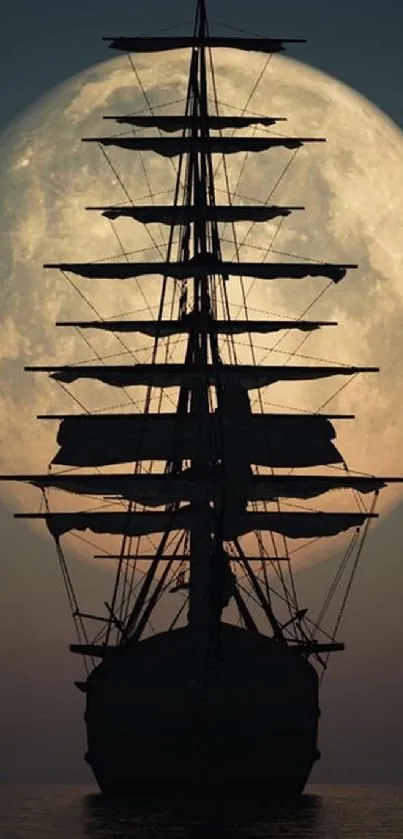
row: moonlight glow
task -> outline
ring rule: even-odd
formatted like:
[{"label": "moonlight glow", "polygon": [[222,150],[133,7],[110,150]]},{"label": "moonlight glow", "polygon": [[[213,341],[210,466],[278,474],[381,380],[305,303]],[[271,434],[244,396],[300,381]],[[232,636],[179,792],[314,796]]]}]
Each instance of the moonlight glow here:
[{"label": "moonlight glow", "polygon": [[[215,58],[221,113],[241,113],[244,106],[255,113],[288,117],[288,123],[278,123],[273,130],[290,135],[325,136],[329,142],[300,150],[273,193],[273,189],[291,153],[272,151],[245,159],[243,155],[230,156],[227,169],[235,203],[244,200],[306,206],[306,212],[295,214],[280,225],[237,225],[242,259],[288,261],[288,256],[360,264],[360,268],[323,295],[307,317],[339,321],[339,326],[310,336],[298,352],[324,361],[381,366],[381,375],[362,375],[329,402],[327,411],[357,414],[357,420],[337,423],[337,443],[350,468],[370,473],[397,474],[403,470],[403,373],[403,256],[400,227],[403,214],[403,136],[373,105],[337,81],[295,61],[277,57],[269,65],[251,99],[249,95],[267,59],[249,54],[246,60],[224,50]],[[88,302],[57,273],[42,272],[43,262],[82,261],[113,257],[119,253],[117,231],[126,251],[138,251],[135,259],[162,259],[169,229],[153,225],[146,228],[126,218],[113,225],[93,213],[85,213],[85,206],[128,202],[120,183],[120,175],[131,198],[138,203],[150,203],[150,190],[158,204],[172,201],[175,172],[171,162],[151,154],[137,155],[119,150],[108,151],[115,173],[96,146],[81,143],[81,136],[99,136],[116,126],[101,121],[102,115],[146,111],[142,92],[130,66],[121,58],[92,67],[51,92],[10,127],[0,141],[1,189],[0,243],[2,251],[0,385],[0,471],[42,472],[56,451],[55,424],[34,419],[40,413],[68,413],[81,409],[54,382],[22,371],[24,364],[70,363],[110,353],[112,364],[127,361],[126,348],[112,335],[85,332],[91,347],[75,331],[54,329],[55,320],[95,318],[94,309],[105,318],[132,313],[145,318],[149,305],[154,313],[160,282],[153,277],[136,284],[73,280]],[[183,110],[189,55],[180,51],[164,56],[141,57],[135,64],[153,107],[173,102],[164,112],[179,113]],[[286,281],[249,283],[251,316],[299,317],[327,283],[323,280]],[[266,410],[280,406],[315,411],[330,398],[345,379],[315,383],[277,384],[264,391]],[[73,387],[70,391],[91,410],[122,405],[132,409],[130,394],[87,382]],[[256,338],[256,361],[284,364],[304,335],[289,334],[268,354],[278,339]],[[148,339],[125,335],[125,343],[142,360],[147,360]],[[37,509],[31,488],[11,488],[23,508]],[[217,157],[217,202],[226,203],[224,170]],[[399,497],[396,487],[385,493],[379,509],[389,508]],[[225,256],[234,257],[230,227],[223,230]],[[237,280],[230,281],[232,301],[240,300]],[[240,347],[241,360],[250,361],[247,347]]]}]

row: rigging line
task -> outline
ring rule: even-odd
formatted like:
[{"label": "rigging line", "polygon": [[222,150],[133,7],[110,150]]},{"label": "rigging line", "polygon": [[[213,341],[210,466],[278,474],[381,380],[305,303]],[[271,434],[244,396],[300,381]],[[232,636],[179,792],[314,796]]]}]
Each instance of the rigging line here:
[{"label": "rigging line", "polygon": [[[247,204],[248,203],[254,204],[259,207],[266,207],[267,205],[268,197],[264,200],[254,197],[250,196],[246,196],[242,193],[238,192],[234,190],[231,190],[231,194],[232,198],[238,198]],[[216,192],[227,194],[227,190],[216,186]],[[257,248],[261,250],[265,250],[265,247],[261,247],[250,245],[247,247],[253,247]],[[224,239],[226,238],[221,237],[223,241],[232,241]]]},{"label": "rigging line", "polygon": [[[305,616],[304,620],[303,618],[304,623],[307,623],[311,625],[315,628],[319,628],[323,636],[329,639],[329,640],[333,640],[331,635],[322,628],[317,626],[313,620]],[[272,594],[276,597],[282,602],[287,605],[286,599],[280,592],[275,589],[272,589]],[[262,581],[258,575],[256,575],[259,582],[262,583]]]},{"label": "rigging line", "polygon": [[[275,562],[270,563],[273,570],[283,588],[284,594],[284,602],[286,602],[291,618],[292,614],[291,596],[287,586],[281,563]],[[262,559],[268,554],[263,543],[262,537],[260,532],[255,530],[254,534],[257,540],[261,557]],[[277,559],[279,555],[276,540],[273,531],[269,531],[273,554]],[[267,510],[268,503],[266,501],[264,508]],[[256,471],[259,475],[259,470],[257,467]],[[288,556],[286,548],[284,553]],[[270,585],[270,590],[272,590]]]},{"label": "rigging line", "polygon": [[[304,505],[300,503],[292,503],[288,501],[289,502],[284,502],[284,506],[287,507],[298,510],[303,510],[309,512],[315,512],[317,513],[324,512],[319,509],[315,507]],[[290,474],[288,471],[287,475]],[[268,503],[270,502],[265,502]]]},{"label": "rigging line", "polygon": [[[265,118],[267,115],[258,111],[254,111],[246,107],[242,108],[238,105],[234,105],[233,103],[225,102],[217,98],[217,104],[225,108],[229,108],[238,112],[239,114],[244,115],[246,114],[250,116],[259,117]],[[214,101],[208,97],[209,102]]]},{"label": "rigging line", "polygon": [[[122,189],[131,205],[134,206],[134,201],[126,187],[114,164],[112,162],[104,147],[99,143],[98,146]],[[163,248],[158,245],[153,234],[146,225],[146,233],[153,243],[154,248],[157,250],[161,257],[163,257]],[[149,181],[147,172],[144,165],[141,152],[139,152],[140,157],[150,197],[153,198],[153,195]]]},{"label": "rigging line", "polygon": [[[122,540],[120,552],[113,590],[111,602],[111,606],[106,633],[106,638],[105,643],[108,644],[108,642],[112,628],[113,620],[113,614],[115,611],[118,592],[119,588],[122,569],[123,564],[123,560],[126,543],[129,538],[127,534],[124,534]],[[127,509],[127,517],[131,516],[135,510],[136,506],[133,502],[129,502]]]},{"label": "rigging line", "polygon": [[[137,277],[136,280],[136,284],[150,313],[152,319],[155,319],[154,313],[143,290],[142,286]],[[113,222],[109,220],[114,234],[117,240],[123,254],[127,261],[129,260],[124,248],[123,243]],[[133,352],[129,350],[129,349],[123,340],[116,333],[115,336],[119,342],[132,356],[137,363],[137,360]],[[146,412],[148,412],[151,396],[151,386],[149,386],[147,391],[146,404]],[[158,339],[157,337],[154,345],[153,360],[155,360],[155,355]],[[167,397],[171,404],[174,405],[172,397],[168,395]],[[134,404],[132,397],[131,399],[132,403]],[[164,284],[166,281],[165,277]]]},{"label": "rigging line", "polygon": [[[148,109],[151,114],[154,114],[154,109],[152,105],[147,92],[144,87],[132,56],[129,52],[127,56],[132,69],[145,101]],[[180,183],[180,173],[176,169],[175,164],[172,159],[170,160],[171,166],[174,172],[178,177]],[[161,129],[158,129],[159,136],[163,136]],[[135,137],[135,131],[133,127],[133,134]],[[146,171],[142,160],[144,171],[145,173]],[[148,182],[148,174],[147,177],[147,184]],[[183,187],[182,183],[181,185],[182,189]]]},{"label": "rigging line", "polygon": [[[139,578],[134,589],[134,590],[139,587],[142,581],[142,579],[145,575],[147,573],[140,568],[138,568],[137,571]],[[98,632],[93,641],[93,643],[97,643],[104,636],[105,632],[105,627]],[[105,623],[107,622],[107,618],[105,618]]]},{"label": "rigging line", "polygon": [[256,596],[245,586],[241,585],[241,584],[238,577],[236,582],[237,588],[241,590],[246,597],[250,599],[261,609],[261,604]]},{"label": "rigging line", "polygon": [[[186,567],[184,561],[178,561],[177,559],[176,564],[179,567],[171,567],[176,565],[174,560],[171,564],[170,577],[167,577],[167,580],[165,584],[161,589],[154,604],[153,611],[156,607],[161,599],[169,588],[174,583],[178,576],[181,572],[186,570]],[[179,550],[184,540],[183,536],[179,541],[177,547],[176,545],[176,550]],[[153,594],[149,599],[146,605],[148,606],[151,601]],[[173,559],[175,560],[175,555],[173,555]]]},{"label": "rigging line", "polygon": [[[169,533],[172,528],[172,522],[168,526],[169,530],[166,529],[159,541],[158,546],[154,549],[154,553],[151,559],[150,566],[146,573],[138,596],[130,614],[126,627],[126,631],[129,635],[133,631],[135,631],[138,626],[141,619],[146,600],[156,574],[158,562],[158,557],[162,555],[165,549],[169,537]],[[169,506],[168,512],[170,512],[172,521],[178,506],[174,504]]]},{"label": "rigging line", "polygon": [[[276,254],[293,258],[307,262],[311,262],[315,264],[323,264],[323,260],[316,259],[306,256],[307,255],[302,256],[298,254],[283,251],[276,249],[272,249],[272,252]],[[250,244],[248,247],[252,247]]]},{"label": "rigging line", "polygon": [[64,270],[61,270],[61,273],[66,281],[76,292],[84,301],[99,319],[102,321],[104,320],[98,310],[76,284],[68,275]]},{"label": "rigging line", "polygon": [[[176,178],[174,192],[174,205],[178,203],[181,191],[183,200],[189,189],[190,168],[191,164],[190,157],[186,158],[186,171],[185,178],[186,188],[181,182],[181,174],[184,163],[184,156],[181,154],[176,172]],[[185,116],[189,116],[192,105],[192,68],[195,54],[193,50],[186,99]],[[163,316],[166,295],[167,283],[166,275],[163,280],[159,303],[157,321],[160,322]],[[175,238],[174,240],[175,230],[174,225],[171,225],[167,248],[167,260],[169,260],[171,254],[174,246]],[[154,363],[157,355],[160,336],[158,330],[155,337],[152,355],[152,362]],[[150,406],[151,396],[151,386],[147,390],[145,405],[145,411],[148,412]],[[184,231],[182,228],[182,234],[178,241],[180,248],[185,252],[184,235]],[[173,312],[173,305],[175,294],[175,286],[171,299],[171,312]],[[170,346],[168,339],[168,347]]]},{"label": "rigging line", "polygon": [[[373,477],[373,473],[364,472],[352,469],[353,468],[348,467],[348,473],[351,474],[363,477]],[[343,466],[338,466],[335,464],[328,464],[328,468],[343,472],[345,471],[345,467]]]},{"label": "rigging line", "polygon": [[[169,106],[179,104],[185,101],[185,97],[180,97],[180,98],[172,100],[162,103],[158,104],[154,104],[153,107],[154,111],[158,109],[169,107]],[[144,108],[141,108],[132,112],[130,116],[138,116],[144,114]]]},{"label": "rigging line", "polygon": [[64,384],[57,380],[56,381],[57,385],[75,402],[79,405],[79,406],[86,414],[90,415],[92,413],[86,407]]},{"label": "rigging line", "polygon": [[[286,366],[293,358],[304,358],[314,360],[321,360],[315,358],[308,355],[300,354],[299,351],[304,344],[306,343],[309,338],[312,338],[313,333],[309,332],[300,340],[298,345],[292,351],[288,353],[288,357],[282,366]],[[284,351],[278,350],[273,350],[273,352],[277,352],[284,353]]]},{"label": "rigging line", "polygon": [[[184,343],[182,336],[177,336],[175,340],[174,336],[169,336],[164,349],[164,363],[167,364],[169,360],[174,361],[174,355],[175,351],[181,343]],[[160,413],[164,397],[166,398],[163,386],[159,390],[157,413]],[[170,319],[173,319],[173,313],[175,300],[172,294],[171,304]],[[175,401],[171,398],[170,400],[172,405],[176,408]]]},{"label": "rigging line", "polygon": [[[249,105],[261,81],[273,58],[273,53],[265,59],[264,64],[253,86],[244,106],[241,111],[242,116],[246,113]],[[210,47],[209,52],[209,56],[213,82],[214,96],[215,101],[218,109],[218,101],[214,70],[213,71],[212,52]],[[249,156],[249,152],[246,152],[245,158],[241,168],[240,176],[238,176],[236,190],[238,186],[247,160]],[[225,156],[223,155],[218,163],[214,173],[215,178],[216,177],[221,166],[225,161]],[[230,135],[232,137],[235,135],[236,129],[234,129]],[[222,131],[220,131],[220,136],[222,136]]]},{"label": "rigging line", "polygon": [[[364,513],[368,512],[364,499],[362,499],[360,493],[353,487],[352,486],[351,491],[356,502],[358,508],[360,512]],[[346,469],[347,475],[349,470],[348,471],[347,464],[346,465]]]},{"label": "rigging line", "polygon": [[[330,640],[333,640],[331,635],[326,630],[316,624],[314,620],[306,616],[305,616],[304,620],[303,618],[304,623],[310,624],[314,629],[319,630],[323,636]],[[283,603],[287,605],[286,598],[276,589],[272,589],[272,594]],[[259,582],[262,582],[259,576],[256,575]],[[310,631],[313,637],[312,629]]]},{"label": "rigging line", "polygon": [[[295,149],[286,165],[284,167],[277,180],[268,195],[264,204],[266,207],[273,196],[278,187],[293,164],[300,149]],[[241,249],[245,244],[250,234],[257,223],[254,221],[251,223],[242,240],[239,244],[239,249]],[[266,256],[271,249],[285,219],[283,216],[280,221],[279,227],[276,231],[266,252]]]},{"label": "rigging line", "polygon": [[[274,243],[277,238],[286,219],[286,217],[282,216],[279,221],[276,228],[270,243],[266,249],[260,249],[265,251],[263,258],[263,262],[266,260],[268,255],[272,252]],[[250,226],[241,243],[240,244],[240,248],[244,247],[246,240],[249,236],[255,226],[256,228],[257,222],[253,221]],[[249,296],[252,289],[256,281],[255,279],[248,290],[247,296]],[[252,246],[247,245],[248,248]],[[266,203],[267,206],[267,200]]]},{"label": "rigging line", "polygon": [[[333,631],[333,639],[335,638],[340,624],[346,603],[351,590],[354,578],[358,565],[369,528],[371,521],[369,517],[364,526],[362,537],[352,571],[344,597],[336,624]],[[376,507],[379,494],[379,489],[374,494],[373,502],[370,509],[370,513],[373,514]]]},{"label": "rigging line", "polygon": [[[102,363],[100,364],[106,365],[106,361],[109,356],[104,357],[96,351],[95,347],[91,343],[85,334],[83,330],[76,326],[75,330],[80,336],[87,345],[95,354],[95,358]],[[133,398],[128,391],[127,388],[123,387],[122,390],[131,404],[134,406],[134,402]],[[127,348],[124,354],[129,354],[137,364],[138,360],[135,355],[133,351]],[[123,354],[121,353],[119,354],[115,354],[115,356]]]},{"label": "rigging line", "polygon": [[319,628],[321,625],[329,608],[334,596],[341,581],[349,561],[356,545],[359,537],[356,531],[351,538],[342,558],[341,562],[339,566],[320,610],[316,619],[316,623]]},{"label": "rigging line", "polygon": [[[313,360],[311,361],[323,362],[329,364],[336,364],[339,366],[345,366],[349,367],[354,366],[352,363],[335,361],[327,358],[298,353],[299,348],[306,339],[306,335],[301,342],[292,353],[292,356],[299,358]],[[254,342],[254,348],[284,355],[288,355],[291,351],[280,350],[272,348],[268,350],[267,346],[259,345]],[[235,339],[237,346],[242,346],[249,347],[249,343],[238,339]],[[307,333],[309,337],[312,333]],[[110,356],[106,356],[107,359]]]},{"label": "rigging line", "polygon": [[[289,591],[284,577],[282,574],[282,569],[278,567],[281,564],[274,561],[270,563],[270,565],[273,572],[278,579],[281,586],[282,586],[284,594],[282,595],[270,586],[270,592],[281,599],[286,604],[291,616],[292,616],[290,604],[291,602],[291,595]],[[278,556],[277,548],[272,531],[270,533],[273,544],[273,552]],[[238,557],[230,555],[232,560],[237,561]],[[262,559],[267,555],[263,547]],[[256,576],[260,583],[264,585],[258,574]],[[267,575],[266,563],[262,563],[265,569]],[[247,575],[243,575],[240,579],[243,579]],[[298,608],[298,604],[296,604],[296,608]]]},{"label": "rigging line", "polygon": [[[70,278],[65,271],[61,271],[64,278],[86,303],[98,318],[102,321],[104,321],[100,313],[97,309]],[[133,359],[137,362],[136,356],[133,351],[129,349],[127,345],[119,335],[115,334],[116,339],[124,348],[128,352],[132,355]],[[87,413],[91,413],[82,404],[79,400],[70,393],[59,381],[58,383]],[[83,339],[97,355],[96,351],[87,338],[82,335]],[[133,398],[127,393],[126,389],[124,389],[126,394],[133,405],[135,405]],[[151,308],[149,308],[151,315],[153,315]],[[116,232],[117,238],[120,244],[119,238]],[[146,305],[148,302],[146,298],[145,298]],[[99,355],[98,358],[102,360]]]},{"label": "rigging line", "polygon": [[137,37],[143,38],[144,37],[153,37],[162,33],[167,32],[173,31],[177,29],[183,28],[192,24],[194,20],[189,20],[179,24],[179,23],[172,26],[159,29],[139,34]]},{"label": "rigging line", "polygon": [[[338,632],[348,599],[358,567],[364,545],[367,537],[371,519],[369,518],[364,525],[363,532],[354,563],[345,593],[333,631],[332,640],[334,640]],[[379,494],[379,489],[374,493],[374,497],[370,512],[373,513],[375,509]],[[324,666],[326,669],[330,654],[327,654]],[[325,668],[321,677],[320,684],[322,683],[325,671]]]},{"label": "rigging line", "polygon": [[237,32],[248,35],[255,38],[261,38],[263,34],[254,32],[247,30],[214,20],[210,20],[210,23],[214,24],[215,26],[219,26],[228,30],[231,31]]},{"label": "rigging line", "polygon": [[304,550],[312,545],[317,542],[323,539],[323,538],[324,537],[320,536],[308,540],[301,546],[300,546],[289,551],[289,558],[291,559],[292,556],[298,552]]},{"label": "rigging line", "polygon": [[[228,320],[231,320],[230,309],[227,287],[224,279],[220,277],[221,304],[222,308],[225,313]],[[209,61],[214,97],[214,105],[217,116],[219,113],[216,77],[212,51],[210,48],[209,53]],[[215,205],[215,179],[218,169],[214,172],[213,168],[211,154],[208,159],[210,180],[211,198],[211,203]],[[237,356],[234,339],[234,336],[228,335],[225,340],[227,346],[230,359],[237,364]],[[226,188],[226,194],[230,207],[232,203],[227,163],[224,154],[222,158],[224,169]],[[221,237],[218,232],[218,225],[214,224],[214,235],[217,245],[218,254],[221,259],[222,254],[221,247]],[[223,136],[222,129],[218,135]],[[215,291],[215,282],[213,285]]]},{"label": "rigging line", "polygon": [[[109,223],[121,250],[121,254],[123,255],[127,262],[129,262],[129,257],[125,250],[123,243],[114,223],[110,218]],[[142,298],[147,307],[152,319],[155,319],[154,313],[140,282],[139,278],[135,278],[135,282]],[[159,255],[163,255],[162,248]]]},{"label": "rigging line", "polygon": [[[240,247],[242,247],[254,224],[252,224],[239,248],[236,229],[234,222],[232,222],[233,237],[237,258],[239,262]],[[250,319],[247,306],[247,297],[243,278],[241,277],[240,282],[243,305],[243,309],[246,320]],[[292,593],[294,600],[295,606],[297,609],[297,598],[293,574],[293,570],[290,565],[288,570]],[[229,203],[231,203],[228,170],[226,159],[224,158],[223,163],[225,178],[228,194]],[[249,331],[249,343],[252,361],[256,365],[256,356],[251,334]],[[289,595],[282,569],[278,569],[278,574],[280,578],[288,600]],[[272,245],[281,228],[282,223],[285,219],[282,219],[268,248],[267,253],[269,252]],[[260,388],[258,391],[258,399],[260,407],[261,413],[264,413],[262,394]],[[271,535],[275,555],[277,555],[277,545],[273,535]],[[286,537],[283,537],[284,549],[286,555],[288,554]],[[214,68],[211,59],[214,90],[216,90],[215,81]],[[233,346],[235,358],[237,357],[234,338],[233,341]],[[295,151],[289,164],[290,166],[295,158],[296,153]],[[280,510],[280,503],[277,499],[277,506],[279,512]],[[290,617],[291,615],[291,597],[289,603]],[[267,510],[266,502],[263,509]]]},{"label": "rigging line", "polygon": [[[124,255],[127,257],[135,255],[139,253],[146,253],[155,251],[155,246],[153,245],[148,247],[134,249],[129,251],[125,250]],[[93,264],[100,264],[107,263],[114,260],[122,255],[120,253],[106,256],[101,258],[93,259]],[[163,250],[164,246],[164,241],[157,246],[159,250]],[[110,316],[104,320],[110,319]],[[126,204],[123,206],[127,206]]]},{"label": "rigging line", "polygon": [[[97,354],[90,358],[75,363],[80,365],[92,362],[96,360],[108,360],[129,355],[133,356],[133,351],[128,347],[124,352],[120,351],[120,352],[109,353],[101,356]],[[175,337],[175,348],[186,341],[186,336],[180,334]],[[150,346],[136,347],[137,354],[142,353],[148,354],[150,350]],[[91,344],[88,341],[88,344],[93,351],[96,352]],[[137,364],[139,362],[139,358],[134,358]],[[311,358],[311,356],[300,356],[304,358]],[[82,327],[76,326],[77,331]],[[268,349],[265,347],[258,347],[261,349]],[[282,354],[286,354],[284,350]],[[320,358],[315,360],[321,360]]]},{"label": "rigging line", "polygon": [[[124,565],[123,582],[122,587],[122,592],[119,596],[119,604],[117,604],[119,615],[119,620],[121,625],[124,626],[123,618],[124,604],[124,600],[130,572],[129,563],[125,560],[126,553],[129,554],[132,552],[133,536],[128,536],[128,537],[125,543],[122,543],[120,552],[121,554],[119,561],[123,561],[125,559]],[[127,546],[127,552],[125,553],[126,544]],[[138,539],[141,537],[137,537],[137,541]]]},{"label": "rigging line", "polygon": [[[128,617],[133,592],[134,578],[136,570],[136,559],[132,565],[131,574],[131,579],[129,589],[129,594],[125,596],[125,586],[122,593],[121,606],[122,620],[125,624]],[[141,543],[141,537],[137,537],[137,550],[139,550]],[[176,552],[179,548],[181,543],[181,537],[179,537],[179,544],[176,548]],[[127,574],[128,572],[130,562],[126,562]],[[175,535],[171,541],[172,543],[177,537]],[[166,547],[169,547],[169,541]],[[151,555],[150,562],[153,558]],[[129,546],[129,551],[131,550]]]},{"label": "rigging line", "polygon": [[179,609],[176,615],[172,621],[168,628],[168,631],[172,631],[174,629],[178,622],[186,607],[187,603],[187,599],[184,599],[182,604]]},{"label": "rigging line", "polygon": [[265,598],[261,585],[257,582],[257,578],[253,571],[252,567],[244,553],[240,545],[238,540],[235,541],[240,554],[239,564],[245,567],[247,573],[251,584],[258,599],[261,607],[265,613],[268,619],[275,637],[279,640],[283,640],[281,629],[277,621],[272,608],[270,596]]},{"label": "rigging line", "polygon": [[[80,644],[84,640],[88,645],[88,638],[83,620],[79,614],[79,607],[64,554],[61,546],[60,541],[57,537],[53,537],[55,542],[56,550],[69,605],[76,631],[77,637]],[[42,494],[46,511],[50,514],[49,504],[46,492],[44,490]],[[84,656],[84,665],[88,676],[89,670],[86,658]],[[94,666],[94,661],[91,657],[92,666]]]},{"label": "rigging line", "polygon": [[79,535],[79,534],[70,531],[70,537],[74,538],[88,545],[94,549],[101,552],[105,554],[105,557],[107,557],[110,551],[101,547],[103,546],[98,545],[85,537]]},{"label": "rigging line", "polygon": [[[132,197],[126,187],[116,167],[105,150],[104,146],[99,143],[99,148],[112,172],[116,178],[122,190],[126,196],[130,204],[133,206],[134,202]],[[154,245],[155,248],[155,242]]]},{"label": "rigging line", "polygon": [[288,404],[274,402],[266,399],[264,399],[263,406],[283,409],[287,409],[290,413],[295,412],[302,414],[300,415],[307,414],[312,414],[312,410],[305,408],[300,407],[292,406]]},{"label": "rigging line", "polygon": [[[116,313],[105,318],[103,322],[107,323],[116,319],[120,319],[126,316],[131,316],[135,314],[142,314],[149,311],[149,306],[142,308],[136,308],[132,310]],[[130,256],[132,252],[127,252],[127,255]]]},{"label": "rigging line", "polygon": [[[279,222],[269,245],[265,251],[263,258],[263,261],[265,261],[267,257],[272,251],[272,247],[280,232],[283,225],[285,221],[285,217],[282,217]],[[254,278],[249,285],[248,291],[246,293],[245,298],[246,302],[250,295],[257,281]],[[239,249],[243,247],[245,243],[246,239],[254,226],[255,226],[256,222],[252,222],[250,227],[244,238],[239,246]],[[241,306],[240,309],[235,319],[239,316],[241,310]],[[237,256],[239,262],[239,253],[238,251]],[[243,283],[243,278],[241,278],[241,279]]]},{"label": "rigging line", "polygon": [[[298,609],[298,606],[293,577],[293,573],[290,562],[288,565],[288,573],[291,585],[291,593],[289,590],[286,580],[285,574],[281,563],[273,562],[272,566],[279,581],[283,588],[286,603],[291,617],[292,617],[292,608]],[[278,558],[279,553],[276,539],[272,531],[270,531],[271,540],[274,554]],[[283,542],[284,555],[288,558],[288,549],[286,541],[284,537]],[[260,535],[261,544],[260,542],[261,557],[264,557],[264,548],[262,538]],[[267,511],[269,506],[269,502],[264,502],[264,510]],[[279,501],[277,505],[278,512],[281,512]],[[274,470],[271,468],[271,474],[274,474]]]},{"label": "rigging line", "polygon": [[[130,582],[129,583],[125,601],[125,592],[122,596],[121,609],[122,618],[121,619],[124,626],[125,626],[129,615],[129,611],[132,599],[140,585],[142,577],[144,577],[145,572],[138,568],[137,559],[130,563],[126,558],[126,564],[131,566]],[[141,546],[141,537],[137,537],[137,541],[136,554],[138,554]],[[138,580],[137,577],[139,571],[140,572]]]},{"label": "rigging line", "polygon": [[[125,626],[129,616],[129,611],[132,600],[137,588],[140,586],[141,578],[136,583],[136,575],[138,570],[137,560],[136,558],[132,564],[131,562],[131,570],[129,586],[125,605],[124,602],[124,594],[122,597],[122,621]],[[141,549],[142,537],[138,535],[136,542],[137,542],[136,549],[136,555],[138,555]],[[128,561],[126,565],[130,565]]]},{"label": "rigging line", "polygon": [[[93,414],[100,414],[113,412],[123,408],[127,408],[129,404],[125,403],[121,403],[119,404],[115,404],[111,406],[94,409],[90,412]],[[139,412],[143,406],[143,401],[133,401],[133,405]]]},{"label": "rigging line", "polygon": [[159,580],[151,596],[145,605],[142,613],[139,617],[131,637],[137,641],[141,639],[141,636],[159,599],[161,590],[164,586],[169,573],[170,573],[173,560],[168,560]]},{"label": "rigging line", "polygon": [[[296,320],[297,322],[303,319],[308,312],[330,288],[333,284],[331,279],[328,284],[320,291],[309,305],[303,311]],[[264,356],[260,363],[263,364],[273,350],[276,349],[289,334],[291,330],[289,329],[284,332],[270,349],[268,353]],[[318,413],[325,406],[321,406],[316,413]],[[323,404],[327,405],[327,402]]]},{"label": "rigging line", "polygon": [[347,381],[334,392],[332,396],[323,403],[314,413],[316,414],[323,410],[323,408],[327,406],[337,395],[343,391],[346,387],[352,383],[352,381],[360,374],[356,373],[349,377]]},{"label": "rigging line", "polygon": [[[232,225],[236,256],[238,262],[240,259],[240,249],[245,246],[246,241],[256,224],[256,222],[252,222],[249,227],[241,242],[237,243],[234,222]],[[266,205],[270,200],[274,192],[290,167],[294,161],[299,150],[297,148],[293,153],[291,158],[288,162],[276,183],[266,199]],[[286,217],[282,217],[275,231],[271,241],[267,249],[263,258],[265,260],[270,252],[280,232]],[[245,297],[244,305],[252,290],[256,282],[255,278],[251,283]],[[238,318],[242,311],[241,305],[234,319]],[[241,278],[241,283],[243,283],[243,278]]]}]

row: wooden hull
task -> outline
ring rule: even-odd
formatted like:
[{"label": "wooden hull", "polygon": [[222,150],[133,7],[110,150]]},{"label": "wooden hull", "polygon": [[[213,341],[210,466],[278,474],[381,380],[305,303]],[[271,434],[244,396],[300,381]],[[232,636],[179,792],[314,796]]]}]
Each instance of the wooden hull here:
[{"label": "wooden hull", "polygon": [[186,629],[159,635],[136,644],[130,643],[94,670],[88,681],[86,718],[88,741],[87,758],[102,792],[138,797],[212,794],[216,791],[220,796],[269,797],[293,796],[302,792],[317,756],[318,690],[317,674],[313,667],[299,655],[267,638],[236,627],[224,625],[222,635],[222,660],[211,667],[207,681],[200,678],[205,639]]}]

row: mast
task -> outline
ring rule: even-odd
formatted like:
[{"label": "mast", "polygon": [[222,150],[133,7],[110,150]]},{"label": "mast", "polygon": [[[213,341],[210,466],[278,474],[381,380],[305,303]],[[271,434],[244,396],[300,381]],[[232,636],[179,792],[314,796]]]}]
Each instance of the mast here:
[{"label": "mast", "polygon": [[[212,550],[210,511],[210,502],[207,496],[196,503],[194,519],[190,532],[190,551],[192,558],[189,574],[189,601],[188,622],[193,629],[209,629],[211,620],[211,578],[209,558]],[[190,94],[192,104],[191,139],[209,138],[205,51],[204,40],[207,34],[207,26],[204,0],[199,0],[196,15],[195,33],[198,43],[193,52],[191,65]],[[193,203],[198,217],[193,226],[193,256],[196,261],[205,261],[208,252],[207,243],[206,210],[213,185],[208,183],[208,168],[205,154],[193,151],[190,156],[187,182],[185,188],[187,205]],[[199,329],[199,324],[207,321],[211,316],[211,304],[208,287],[208,274],[193,279],[193,299],[194,331],[190,333],[187,357],[189,366],[198,365],[207,368],[208,358],[207,334]],[[208,379],[203,377],[191,392],[190,411],[199,426],[199,450],[191,461],[193,471],[200,475],[207,474],[209,441],[208,437],[209,401]]]}]

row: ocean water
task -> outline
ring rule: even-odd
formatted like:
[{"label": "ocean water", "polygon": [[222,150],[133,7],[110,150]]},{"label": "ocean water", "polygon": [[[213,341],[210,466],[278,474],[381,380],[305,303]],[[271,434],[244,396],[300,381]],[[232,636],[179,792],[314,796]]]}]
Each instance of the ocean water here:
[{"label": "ocean water", "polygon": [[328,785],[309,787],[299,802],[291,805],[264,806],[243,808],[238,801],[222,810],[213,802],[189,806],[184,801],[161,809],[136,809],[124,803],[108,803],[90,787],[54,785],[46,786],[14,786],[2,785],[0,789],[0,839],[133,839],[164,839],[168,837],[184,839],[276,839],[281,836],[290,839],[379,839],[403,839],[403,786],[334,786]]}]

